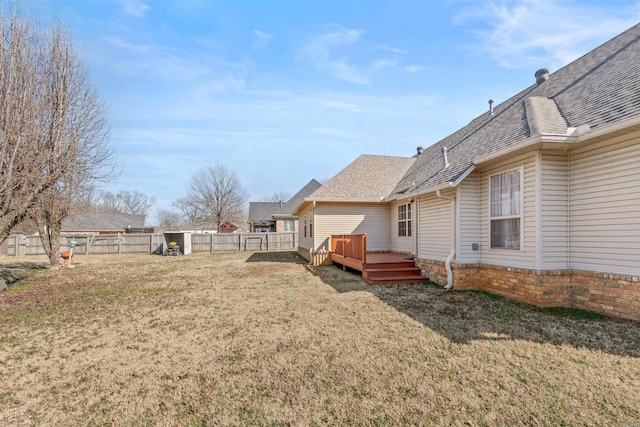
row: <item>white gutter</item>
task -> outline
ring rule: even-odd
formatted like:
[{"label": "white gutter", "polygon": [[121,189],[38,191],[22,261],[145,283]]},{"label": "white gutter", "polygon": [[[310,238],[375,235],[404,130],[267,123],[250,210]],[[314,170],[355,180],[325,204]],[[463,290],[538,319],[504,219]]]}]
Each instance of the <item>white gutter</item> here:
[{"label": "white gutter", "polygon": [[436,190],[436,197],[444,199],[451,201],[452,215],[451,250],[450,253],[445,262],[445,266],[447,273],[447,285],[443,288],[448,290],[453,288],[453,274],[451,266],[451,263],[455,257],[456,253],[456,200],[455,196],[446,196],[442,195],[440,190]]},{"label": "white gutter", "polygon": [[597,138],[612,133],[623,130],[630,127],[639,126],[640,124],[640,116],[636,116],[631,118],[627,119],[608,125],[601,126],[594,130],[591,130],[588,132],[583,133],[577,136],[577,142],[582,142],[593,138]]},{"label": "white gutter", "polygon": [[473,164],[477,165],[511,153],[513,152],[542,142],[542,135],[537,135],[524,140],[519,143],[498,151],[485,156],[473,159]]}]

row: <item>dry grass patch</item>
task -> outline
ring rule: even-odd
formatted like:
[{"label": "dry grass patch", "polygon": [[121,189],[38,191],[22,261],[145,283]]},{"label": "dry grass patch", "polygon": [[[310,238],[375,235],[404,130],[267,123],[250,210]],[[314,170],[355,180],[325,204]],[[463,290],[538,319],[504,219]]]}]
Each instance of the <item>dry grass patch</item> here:
[{"label": "dry grass patch", "polygon": [[75,269],[39,270],[36,262],[0,271],[13,274],[12,290],[0,294],[0,424],[5,425],[412,425],[637,425],[640,419],[640,324],[543,311],[473,292],[447,292],[434,286],[371,287],[358,277],[332,267],[310,268],[294,253],[216,253],[164,258],[150,255],[77,257]]}]

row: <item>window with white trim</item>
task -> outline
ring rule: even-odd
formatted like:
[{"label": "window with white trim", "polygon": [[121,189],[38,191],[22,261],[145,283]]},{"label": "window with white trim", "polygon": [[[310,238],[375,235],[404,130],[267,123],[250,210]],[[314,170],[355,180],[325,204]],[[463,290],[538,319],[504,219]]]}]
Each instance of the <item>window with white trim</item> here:
[{"label": "window with white trim", "polygon": [[283,231],[287,232],[291,232],[295,231],[295,220],[283,220]]},{"label": "window with white trim", "polygon": [[521,245],[521,206],[522,170],[519,168],[490,176],[490,234],[491,248],[498,248],[519,250]]},{"label": "window with white trim", "polygon": [[412,222],[411,213],[411,208],[410,204],[405,204],[401,205],[398,205],[398,237],[410,237],[411,235]]}]

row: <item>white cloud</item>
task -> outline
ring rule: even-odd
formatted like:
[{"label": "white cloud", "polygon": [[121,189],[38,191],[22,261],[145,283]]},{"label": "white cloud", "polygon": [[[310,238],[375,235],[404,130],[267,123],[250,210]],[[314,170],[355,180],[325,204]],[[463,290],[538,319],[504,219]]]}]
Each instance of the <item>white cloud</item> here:
[{"label": "white cloud", "polygon": [[379,60],[374,63],[374,68],[377,69],[389,68],[394,66],[396,65],[398,61],[394,60],[382,59],[383,60]]},{"label": "white cloud", "polygon": [[217,79],[213,79],[203,82],[194,90],[194,98],[206,98],[215,94],[230,92],[238,92],[245,89],[245,80],[239,77],[228,75]]},{"label": "white cloud", "polygon": [[327,32],[313,36],[301,49],[301,57],[326,74],[338,79],[357,84],[363,85],[370,84],[377,73],[384,69],[398,66],[398,55],[405,55],[410,52],[364,39],[365,31],[357,29],[351,29],[338,25],[331,25]]},{"label": "white cloud", "polygon": [[329,74],[339,79],[358,84],[369,84],[369,77],[366,72],[358,71],[356,67],[348,63],[345,60],[334,58],[333,51],[336,47],[357,44],[364,32],[360,30],[353,30],[340,26],[336,26],[332,32],[327,33],[315,36],[302,50],[303,55],[312,62],[312,64]]},{"label": "white cloud", "polygon": [[253,33],[257,36],[262,39],[269,40],[272,38],[272,35],[258,30],[254,30]]},{"label": "white cloud", "polygon": [[148,53],[150,50],[149,46],[138,44],[131,43],[120,37],[114,36],[108,36],[104,38],[109,44],[122,49],[127,50],[134,52],[141,53]]},{"label": "white cloud", "polygon": [[422,71],[425,67],[424,66],[414,65],[413,66],[409,66],[405,67],[405,70],[408,72],[414,73]]},{"label": "white cloud", "polygon": [[384,45],[380,46],[380,49],[388,51],[393,53],[406,55],[410,53],[409,51],[403,50],[398,48],[386,46],[387,45]]},{"label": "white cloud", "polygon": [[253,34],[256,36],[256,40],[254,43],[253,48],[256,49],[261,48],[268,44],[271,40],[273,37],[272,35],[262,31],[257,30],[253,30]]},{"label": "white cloud", "polygon": [[561,0],[528,0],[506,1],[474,2],[470,8],[468,2],[463,3],[468,7],[459,12],[455,18],[456,23],[465,25],[470,21],[480,21],[485,23],[488,28],[478,30],[477,35],[481,38],[484,49],[502,66],[506,68],[541,67],[558,68],[574,60],[591,49],[635,24],[640,16],[638,4],[625,8],[616,4],[610,5],[604,3],[598,6],[580,6]]},{"label": "white cloud", "polygon": [[151,7],[141,0],[117,0],[123,8],[126,13],[133,16],[138,17],[144,17],[145,13]]}]

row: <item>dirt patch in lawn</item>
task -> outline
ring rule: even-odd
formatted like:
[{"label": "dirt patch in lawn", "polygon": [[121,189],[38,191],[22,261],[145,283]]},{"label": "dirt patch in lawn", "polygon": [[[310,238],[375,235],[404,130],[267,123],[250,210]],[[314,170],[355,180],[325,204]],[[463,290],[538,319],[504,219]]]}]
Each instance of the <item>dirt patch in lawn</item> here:
[{"label": "dirt patch in lawn", "polygon": [[7,425],[506,425],[633,425],[640,420],[640,328],[639,324],[544,311],[475,292],[447,292],[431,284],[372,288],[355,275],[332,267],[310,267],[294,253],[253,253],[239,252],[167,257],[149,255],[77,256],[75,269],[48,270],[3,268],[0,264],[0,275],[12,270],[20,278],[0,295],[0,424]]}]

